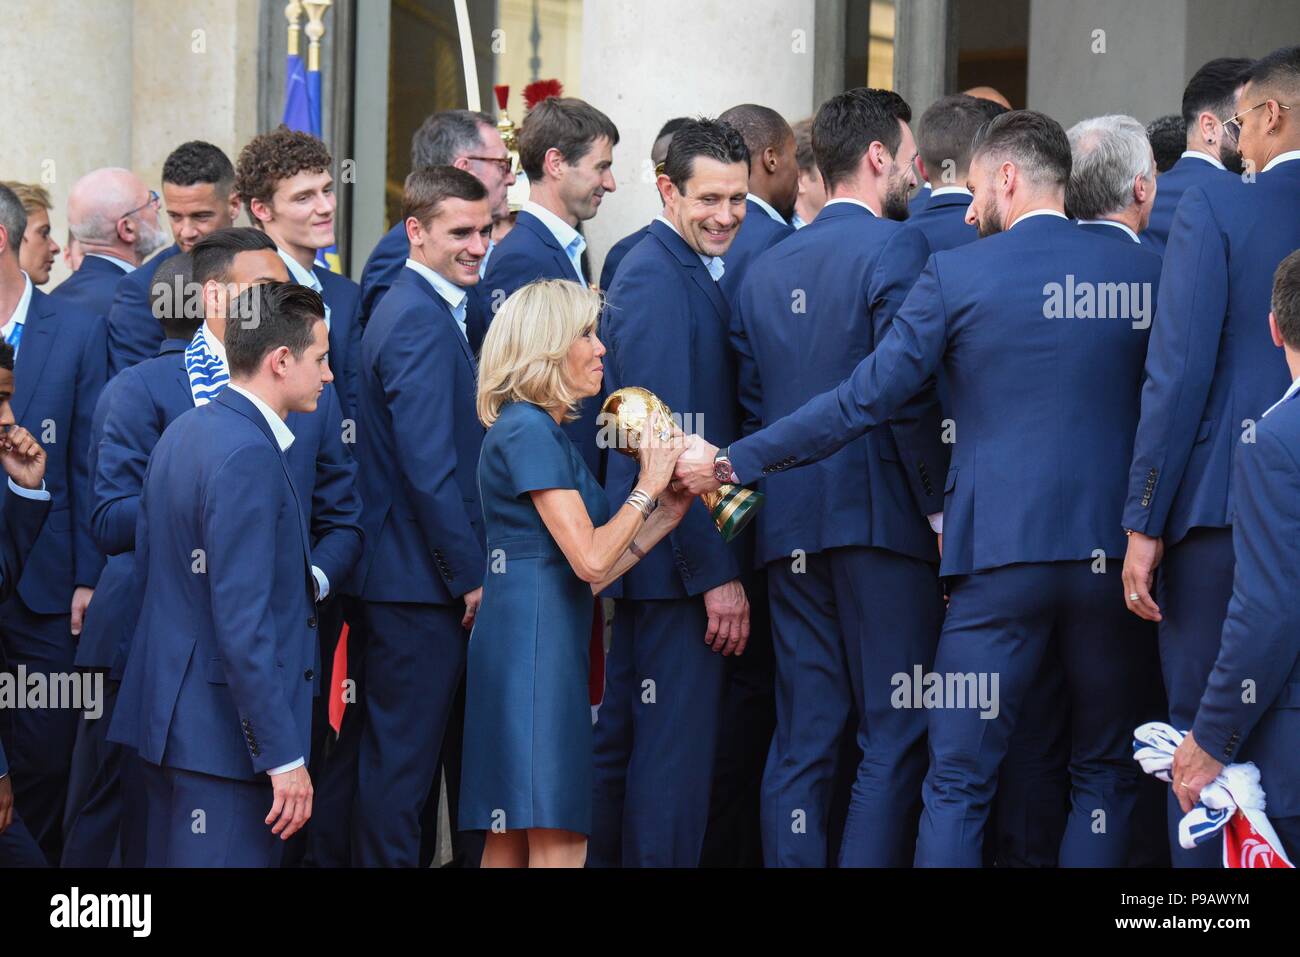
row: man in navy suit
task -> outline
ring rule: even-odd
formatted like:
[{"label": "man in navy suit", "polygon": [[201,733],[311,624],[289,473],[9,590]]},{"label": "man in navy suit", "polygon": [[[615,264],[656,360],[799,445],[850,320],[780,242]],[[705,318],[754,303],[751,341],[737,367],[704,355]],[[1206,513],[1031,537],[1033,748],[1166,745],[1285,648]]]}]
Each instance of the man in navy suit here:
[{"label": "man in navy suit", "polygon": [[[44,486],[46,454],[29,432],[14,423],[10,402],[13,392],[13,350],[7,343],[0,343],[0,426],[5,432],[0,438],[0,462],[8,476],[9,493],[0,507],[0,598],[8,599],[21,575],[23,565],[40,532],[50,507],[51,496]],[[45,867],[46,859],[14,807],[14,789],[3,747],[0,743],[0,867]]]},{"label": "man in navy suit", "polygon": [[[606,689],[596,725],[593,821],[589,859],[594,866],[697,866],[707,824],[724,680],[724,656],[743,652],[749,633],[749,602],[740,579],[749,562],[740,542],[724,543],[702,503],[690,511],[680,527],[606,593],[617,600],[613,644],[606,665]],[[722,260],[745,214],[749,152],[733,127],[715,120],[693,120],[676,130],[658,183],[665,211],[620,266],[602,322],[608,390],[635,385],[651,390],[682,416],[684,429],[700,428],[717,440],[739,428],[734,356],[728,342],[729,307],[716,282],[723,272]],[[605,487],[612,501],[623,501],[635,480],[636,464],[626,456],[610,455]]]},{"label": "man in navy suit", "polygon": [[[90,502],[87,457],[93,408],[105,381],[106,350],[103,324],[98,313],[64,308],[34,287],[19,267],[17,244],[25,229],[25,213],[15,194],[0,186],[0,335],[15,351],[14,419],[41,441],[49,455],[45,479],[52,498],[49,516],[17,584],[16,593],[0,604],[0,643],[8,668],[24,666],[29,674],[57,675],[72,672],[76,638],[82,629],[82,618],[103,564],[89,531]],[[16,805],[51,863],[60,859],[62,838],[61,820],[78,713],[68,708],[15,709],[0,725],[0,732],[15,776]]]},{"label": "man in navy suit", "polygon": [[1013,111],[992,120],[975,150],[968,184],[974,195],[969,213],[983,239],[933,256],[885,335],[844,382],[763,429],[720,450],[695,437],[677,466],[678,478],[694,492],[716,487],[720,478],[748,482],[822,459],[889,418],[943,362],[948,375],[956,434],[945,490],[941,573],[950,577],[950,602],[932,672],[919,661],[866,691],[900,709],[927,708],[931,758],[915,859],[918,865],[978,866],[997,770],[1049,644],[1058,643],[1067,675],[1072,739],[1072,810],[1060,852],[1062,866],[1117,865],[1125,861],[1137,776],[1130,745],[1141,674],[1134,624],[1114,590],[1122,538],[1114,524],[1124,499],[1124,468],[1131,446],[1159,258],[1080,231],[1062,212],[1071,156],[1065,133],[1053,119],[1031,111]]},{"label": "man in navy suit", "polygon": [[1143,237],[1158,252],[1164,253],[1180,198],[1188,188],[1208,182],[1229,181],[1242,172],[1242,158],[1235,141],[1224,130],[1223,122],[1233,115],[1245,72],[1254,61],[1242,58],[1219,58],[1208,62],[1195,72],[1184,91],[1181,110],[1186,132],[1185,149],[1172,167],[1160,176],[1159,192]]},{"label": "man in navy suit", "polygon": [[353,585],[362,602],[367,639],[363,670],[365,686],[359,698],[363,713],[353,824],[353,863],[362,866],[416,866],[420,849],[420,816],[428,798],[466,658],[466,642],[482,595],[485,555],[476,473],[483,429],[476,415],[476,365],[465,331],[466,308],[491,231],[492,211],[486,187],[469,172],[448,166],[416,170],[407,179],[402,206],[409,239],[409,260],[368,323],[362,340],[360,423],[357,449],[366,543]]},{"label": "man in navy suit", "polygon": [[[511,158],[492,116],[465,110],[448,110],[429,115],[411,139],[412,170],[448,165],[466,170],[480,179],[488,190],[494,225],[509,217],[507,191],[516,181]],[[410,251],[404,222],[399,220],[380,240],[366,262],[361,279],[363,324],[373,313],[386,291],[405,266]],[[483,314],[474,306],[467,319],[470,341],[476,352],[482,341],[490,314]],[[488,253],[482,260],[485,269],[494,247],[490,243]]]},{"label": "man in navy suit", "polygon": [[740,133],[750,154],[749,188],[746,199],[746,215],[724,259],[726,269],[719,284],[728,301],[733,303],[749,267],[758,255],[794,232],[788,221],[793,214],[799,186],[794,134],[788,123],[775,110],[755,104],[741,104],[722,113],[718,119],[731,125]]},{"label": "man in navy suit", "polygon": [[[597,214],[605,193],[616,190],[612,168],[612,150],[619,140],[618,130],[605,114],[580,99],[554,97],[537,104],[523,122],[519,137],[520,164],[529,181],[529,199],[518,215],[514,226],[493,253],[479,291],[482,303],[493,315],[507,297],[520,287],[537,279],[564,279],[588,285],[595,279],[584,274],[581,262],[587,243],[577,227]],[[594,476],[603,477],[604,457],[596,442],[596,418],[601,402],[600,395],[583,400],[580,418],[563,426]]]},{"label": "man in navy suit", "polygon": [[312,412],[331,378],[323,302],[314,291],[291,283],[268,283],[248,289],[232,304],[224,338],[231,382],[216,399],[179,417],[159,440],[151,455],[138,508],[136,563],[144,577],[143,606],[109,736],[140,754],[147,809],[147,864],[151,866],[277,866],[283,843],[312,816],[312,786],[307,767],[317,651],[311,545],[302,507],[284,452],[296,439],[285,420],[290,412]]},{"label": "man in navy suit", "polygon": [[[649,228],[648,224],[621,239],[610,248],[603,262],[600,279],[600,288],[607,293],[611,287],[618,267],[628,252],[647,235]],[[651,168],[657,176],[665,160],[673,133],[687,121],[683,116],[668,120],[659,131],[652,146],[650,157]]]},{"label": "man in navy suit", "polygon": [[162,169],[162,197],[174,242],[122,279],[118,284],[107,318],[109,376],[113,377],[123,369],[156,356],[163,341],[163,329],[153,312],[151,291],[154,278],[162,264],[179,252],[189,252],[198,241],[216,231],[233,225],[240,212],[240,200],[234,189],[235,171],[228,157],[217,146],[201,141],[190,141],[179,146],[167,157]]},{"label": "man in navy suit", "polygon": [[[828,828],[843,728],[856,713],[861,756],[839,856],[841,866],[900,866],[910,863],[926,761],[924,712],[890,709],[886,698],[866,693],[916,662],[931,666],[943,616],[936,540],[925,516],[943,512],[941,477],[949,467],[936,407],[891,430],[870,433],[804,472],[772,476],[761,485],[768,499],[758,517],[758,557],[768,571],[777,677],[777,721],[763,778],[762,809],[765,861],[768,866],[828,866]],[[889,325],[912,284],[905,271],[883,269],[884,259],[914,260],[918,272],[929,253],[919,235],[880,215],[904,200],[913,180],[909,106],[896,93],[854,90],[831,98],[818,110],[813,134],[830,198],[812,224],[758,257],[733,309],[732,324],[747,422],[767,425],[848,376]]]},{"label": "man in navy suit", "polygon": [[256,137],[242,149],[237,164],[235,188],[246,208],[251,222],[266,232],[275,243],[293,281],[317,291],[325,301],[325,320],[331,343],[330,360],[345,418],[354,418],[356,409],[358,352],[360,347],[360,286],[347,277],[333,272],[318,261],[320,251],[336,245],[335,214],[337,205],[331,155],[323,142],[311,134],[282,127]]},{"label": "man in navy suit", "polygon": [[1118,113],[1082,120],[1067,131],[1072,153],[1071,173],[1066,188],[1066,207],[1082,229],[1123,241],[1140,244],[1158,194],[1154,153],[1143,126],[1134,118]]},{"label": "man in navy suit", "polygon": [[1300,404],[1292,401],[1300,386],[1300,251],[1288,255],[1275,271],[1269,327],[1274,344],[1283,350],[1292,382],[1283,395],[1261,418],[1254,442],[1244,446],[1235,464],[1237,494],[1233,530],[1236,564],[1233,592],[1224,624],[1219,651],[1189,732],[1175,755],[1171,776],[1171,792],[1186,813],[1226,763],[1252,761],[1258,766],[1267,804],[1267,815],[1292,863],[1300,859],[1300,640],[1300,623],[1294,585],[1300,561]]},{"label": "man in navy suit", "polygon": [[798,189],[794,213],[791,218],[791,225],[797,230],[812,222],[825,204],[826,198],[825,184],[816,165],[811,139],[812,117],[797,121],[792,127],[796,145],[796,161],[799,171]]},{"label": "man in navy suit", "polygon": [[[1300,98],[1300,46],[1277,50],[1250,67],[1235,116],[1223,125],[1236,140],[1251,177],[1247,183],[1226,175],[1186,190],[1176,212],[1164,258],[1159,308],[1152,331],[1123,523],[1130,532],[1124,572],[1125,595],[1134,614],[1160,623],[1160,655],[1172,724],[1180,730],[1190,727],[1219,649],[1222,626],[1232,592],[1234,554],[1231,528],[1236,499],[1234,461],[1240,449],[1256,440],[1256,423],[1290,382],[1284,362],[1263,331],[1274,269],[1300,242],[1300,122],[1286,106]],[[1171,803],[1171,851],[1175,866],[1219,866],[1216,855],[1203,847],[1190,852],[1179,848],[1174,828],[1178,811]]]}]

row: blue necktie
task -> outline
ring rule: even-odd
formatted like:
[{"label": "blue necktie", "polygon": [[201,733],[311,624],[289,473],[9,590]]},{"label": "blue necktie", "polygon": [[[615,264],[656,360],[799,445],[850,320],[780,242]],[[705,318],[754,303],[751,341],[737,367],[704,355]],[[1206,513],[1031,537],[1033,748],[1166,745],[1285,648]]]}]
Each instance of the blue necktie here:
[{"label": "blue necktie", "polygon": [[16,358],[25,325],[23,322],[17,322],[11,330],[5,341],[13,348],[15,358]]}]

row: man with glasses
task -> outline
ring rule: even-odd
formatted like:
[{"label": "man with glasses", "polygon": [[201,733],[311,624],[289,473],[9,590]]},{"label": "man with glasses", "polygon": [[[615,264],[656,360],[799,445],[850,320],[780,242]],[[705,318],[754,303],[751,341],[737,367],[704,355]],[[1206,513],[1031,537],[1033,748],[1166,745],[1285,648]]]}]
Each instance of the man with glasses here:
[{"label": "man with glasses", "polygon": [[1140,237],[1155,251],[1163,253],[1178,202],[1189,187],[1213,180],[1233,180],[1242,170],[1240,153],[1235,140],[1225,132],[1223,121],[1236,110],[1236,98],[1241,89],[1243,73],[1254,61],[1243,58],[1218,58],[1208,62],[1195,72],[1184,90],[1181,111],[1186,130],[1184,151],[1170,169],[1161,176],[1158,193],[1151,209],[1149,225]]},{"label": "man with glasses", "polygon": [[[469,171],[487,186],[495,224],[508,217],[507,191],[516,181],[512,159],[503,142],[494,119],[486,114],[464,110],[449,110],[430,115],[412,137],[412,170],[449,165]],[[381,239],[366,262],[361,279],[363,321],[372,314],[379,301],[405,265],[409,250],[404,222],[399,221]],[[471,309],[467,322],[469,340],[476,353],[486,329],[486,322]],[[481,265],[481,276],[485,274],[495,246],[491,243]]]},{"label": "man with glasses", "polygon": [[[1231,528],[1238,495],[1233,466],[1243,445],[1254,444],[1256,423],[1292,382],[1285,362],[1269,337],[1267,318],[1274,269],[1300,242],[1300,129],[1292,106],[1300,100],[1300,46],[1278,49],[1248,68],[1237,104],[1239,112],[1223,123],[1225,133],[1236,141],[1247,172],[1242,178],[1222,177],[1187,189],[1173,217],[1146,363],[1140,423],[1137,430],[1123,521],[1129,535],[1123,578],[1128,608],[1139,617],[1159,622],[1161,664],[1169,699],[1171,723],[1180,730],[1190,729],[1219,649],[1220,635],[1232,590],[1235,563]],[[1171,849],[1175,866],[1219,866],[1219,850],[1207,846],[1188,852],[1179,846],[1175,827],[1182,810],[1170,795]],[[1156,566],[1162,571],[1153,590]]]}]

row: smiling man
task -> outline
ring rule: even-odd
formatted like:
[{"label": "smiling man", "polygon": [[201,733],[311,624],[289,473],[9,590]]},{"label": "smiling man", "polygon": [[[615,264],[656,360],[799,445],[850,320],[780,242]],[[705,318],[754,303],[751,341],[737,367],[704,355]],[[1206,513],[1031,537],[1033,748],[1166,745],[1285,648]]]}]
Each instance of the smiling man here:
[{"label": "smiling man", "polygon": [[[614,640],[607,664],[606,692],[595,730],[595,782],[589,862],[594,866],[697,866],[707,821],[725,674],[723,656],[742,653],[749,635],[749,604],[740,574],[748,565],[741,542],[724,543],[703,503],[696,503],[670,538],[654,548],[606,594],[617,599]],[[717,120],[691,120],[675,132],[658,183],[665,210],[619,267],[602,323],[608,391],[635,385],[651,390],[710,437],[736,433],[740,421],[734,360],[727,338],[729,307],[718,285],[725,256],[746,213],[750,154],[739,131]],[[611,454],[604,486],[612,501],[622,502],[631,490],[638,468],[631,458]],[[646,680],[654,683],[657,705],[643,705]]]},{"label": "smiling man", "polygon": [[[618,130],[605,114],[578,98],[551,98],[535,106],[522,124],[519,141],[520,163],[530,185],[530,197],[518,216],[514,227],[493,251],[480,293],[489,320],[506,298],[523,285],[537,279],[564,279],[587,285],[595,280],[583,273],[582,256],[587,242],[577,227],[597,214],[605,193],[617,189],[612,172],[612,149],[619,141]],[[596,422],[601,397],[584,400],[581,418],[563,426],[594,476],[603,477],[603,456],[596,444]]]},{"label": "smiling man", "polygon": [[319,138],[283,126],[255,138],[242,149],[237,163],[236,186],[252,223],[266,232],[276,244],[293,281],[318,291],[324,300],[331,352],[330,359],[345,417],[355,416],[357,387],[356,366],[360,343],[360,287],[347,277],[335,274],[318,262],[318,252],[335,245],[336,205],[331,153]]},{"label": "smiling man", "polygon": [[228,157],[217,147],[204,141],[191,141],[178,146],[167,158],[162,169],[162,198],[174,242],[118,283],[107,321],[109,375],[113,376],[122,370],[156,356],[164,338],[162,324],[152,309],[151,284],[161,265],[178,252],[190,252],[196,243],[211,233],[232,226],[240,211],[239,197],[234,188],[235,171]]}]

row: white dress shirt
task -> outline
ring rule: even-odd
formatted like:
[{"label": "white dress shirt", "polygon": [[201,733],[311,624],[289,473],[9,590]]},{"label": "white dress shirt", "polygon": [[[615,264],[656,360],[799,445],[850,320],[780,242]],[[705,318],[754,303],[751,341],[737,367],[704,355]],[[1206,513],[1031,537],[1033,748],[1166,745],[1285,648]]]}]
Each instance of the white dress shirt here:
[{"label": "white dress shirt", "polygon": [[137,267],[130,263],[117,257],[108,254],[100,253],[88,253],[87,255],[103,259],[118,266],[126,273],[132,273]]},{"label": "white dress shirt", "polygon": [[409,257],[404,264],[422,276],[448,305],[463,335],[467,340],[466,313],[468,294],[466,289],[452,282],[427,266]]},{"label": "white dress shirt", "polygon": [[1053,209],[1040,208],[1027,211],[1019,216],[1006,228],[1011,229],[1021,221],[1031,217],[1049,215],[1068,220],[1068,217],[1061,211]]},{"label": "white dress shirt", "polygon": [[1136,233],[1128,226],[1123,223],[1111,220],[1097,219],[1080,219],[1076,221],[1080,224],[1098,224],[1105,225],[1117,228],[1126,233],[1133,242],[1140,244],[1140,240]]},{"label": "white dress shirt", "polygon": [[1227,169],[1218,158],[1200,151],[1188,149],[1180,154],[1180,158],[1187,158],[1200,160],[1209,163],[1223,171]]},{"label": "white dress shirt", "polygon": [[1293,381],[1284,394],[1282,398],[1275,403],[1266,410],[1261,418],[1268,415],[1291,398],[1300,388],[1300,378]]},{"label": "white dress shirt", "polygon": [[760,197],[752,193],[747,193],[747,199],[753,202],[757,205],[773,220],[783,225],[789,225],[789,223],[768,203]]},{"label": "white dress shirt", "polygon": [[850,197],[838,197],[827,201],[823,208],[836,204],[843,203],[857,205],[870,212],[879,219],[879,214],[866,203],[864,201]]},{"label": "white dress shirt", "polygon": [[552,234],[569,259],[582,282],[586,284],[581,267],[581,256],[586,247],[586,241],[576,228],[548,209],[529,199],[521,209],[539,219]]},{"label": "white dress shirt", "polygon": [[[0,328],[0,338],[7,342],[17,326],[25,326],[26,321],[32,298],[33,285],[28,275],[24,272],[24,290],[9,319]],[[16,359],[21,342],[14,344],[14,354]]]},{"label": "white dress shirt", "polygon": [[[714,282],[719,281],[725,271],[725,265],[721,257],[708,257],[696,251],[701,261],[705,266]],[[661,214],[655,218],[666,225],[681,238],[680,233],[672,223]]]},{"label": "white dress shirt", "polygon": [[1260,172],[1266,172],[1275,167],[1283,163],[1300,159],[1300,150],[1291,150],[1280,154],[1271,159],[1263,168]]},{"label": "white dress shirt", "polygon": [[[232,382],[227,388],[245,397],[261,412],[270,428],[281,451],[287,451],[294,441],[294,435],[285,422],[272,408],[256,395]],[[299,759],[268,771],[268,775],[275,775],[293,770],[305,765],[305,757]],[[318,571],[313,565],[314,574]]]},{"label": "white dress shirt", "polygon": [[932,189],[931,194],[931,198],[952,194],[958,194],[973,198],[973,195],[970,190],[961,186],[951,185]]},{"label": "white dress shirt", "polygon": [[[324,298],[323,287],[319,278],[312,269],[306,269],[295,259],[283,250],[277,250],[280,256],[285,263],[294,282],[312,289]],[[331,327],[330,322],[330,307],[326,302],[324,319],[328,333]]]}]

